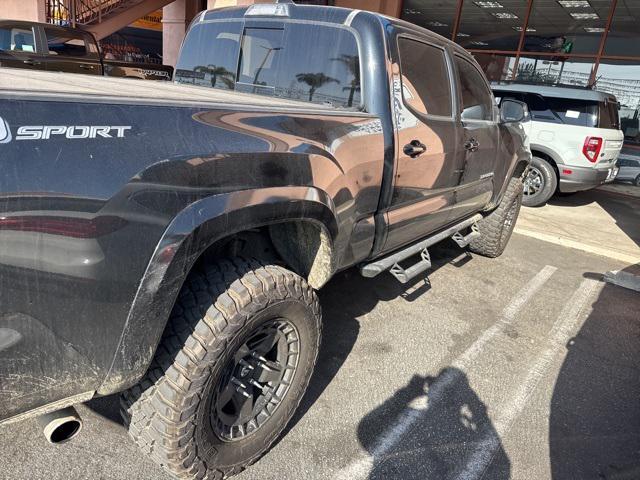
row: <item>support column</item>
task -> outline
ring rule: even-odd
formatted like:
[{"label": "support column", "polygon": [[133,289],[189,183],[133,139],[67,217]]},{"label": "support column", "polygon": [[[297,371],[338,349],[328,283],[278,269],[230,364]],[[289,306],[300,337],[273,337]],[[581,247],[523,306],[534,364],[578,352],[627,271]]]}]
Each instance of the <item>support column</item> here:
[{"label": "support column", "polygon": [[191,21],[199,11],[201,5],[199,0],[176,0],[163,8],[163,64],[168,65],[175,66],[178,56],[180,47],[188,26]]},{"label": "support column", "polygon": [[46,22],[46,18],[45,1],[41,0],[0,0],[0,18],[7,19],[32,21],[37,22]]}]

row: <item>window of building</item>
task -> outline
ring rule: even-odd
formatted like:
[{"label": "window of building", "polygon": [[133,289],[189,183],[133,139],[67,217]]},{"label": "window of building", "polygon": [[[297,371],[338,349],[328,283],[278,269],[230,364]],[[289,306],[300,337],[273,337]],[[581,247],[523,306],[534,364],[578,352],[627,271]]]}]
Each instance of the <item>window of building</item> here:
[{"label": "window of building", "polygon": [[543,57],[532,56],[530,57],[520,57],[515,78],[516,80],[529,83],[554,85],[558,84],[580,86],[588,86],[594,64],[594,60],[588,59],[561,57],[562,58],[545,56]]},{"label": "window of building", "polygon": [[450,117],[452,113],[452,104],[451,85],[444,51],[440,48],[407,38],[400,37],[398,41],[402,79],[404,101],[410,106],[420,112],[425,114]]},{"label": "window of building", "polygon": [[479,64],[490,82],[498,82],[504,80],[512,79],[515,72],[516,56],[493,54],[474,52],[473,55],[476,60]]},{"label": "window of building", "polygon": [[177,82],[228,90],[235,90],[240,35],[242,27],[241,22],[226,22],[198,24],[191,29],[184,43],[174,77]]},{"label": "window of building", "polygon": [[82,57],[87,56],[89,52],[88,53],[84,35],[79,35],[74,33],[56,29],[45,28],[45,32],[48,46],[48,53],[51,55],[65,56]]},{"label": "window of building", "polygon": [[464,120],[493,120],[493,103],[492,96],[483,77],[475,67],[468,61],[460,57],[456,56],[455,61],[457,67],[460,83],[462,100],[461,111],[461,118]]},{"label": "window of building", "polygon": [[2,27],[0,30],[0,51],[13,51],[33,53],[35,52],[35,41],[32,29],[15,28],[7,27]]}]

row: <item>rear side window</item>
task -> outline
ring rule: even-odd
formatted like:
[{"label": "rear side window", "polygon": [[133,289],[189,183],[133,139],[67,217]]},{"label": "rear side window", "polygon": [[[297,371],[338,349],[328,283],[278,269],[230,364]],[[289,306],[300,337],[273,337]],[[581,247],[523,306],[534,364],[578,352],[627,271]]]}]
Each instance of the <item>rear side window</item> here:
[{"label": "rear side window", "polygon": [[84,36],[75,34],[71,32],[63,31],[55,29],[45,28],[48,50],[49,55],[83,57],[89,54]]},{"label": "rear side window", "polygon": [[342,108],[355,108],[361,105],[360,63],[357,43],[353,34],[346,29],[320,25],[287,23],[267,28],[247,27],[243,29],[240,22],[233,25],[225,22],[197,25],[191,30],[183,47],[175,78],[178,82],[225,89],[236,89],[243,92],[311,102]]},{"label": "rear side window", "polygon": [[31,53],[35,53],[35,41],[32,29],[4,27],[0,27],[0,51],[11,51]]},{"label": "rear side window", "polygon": [[472,63],[456,55],[455,60],[460,80],[461,96],[461,118],[464,120],[493,120],[493,104],[492,95],[487,86],[484,78]]},{"label": "rear side window", "polygon": [[452,116],[452,106],[451,85],[444,51],[440,48],[407,38],[399,37],[398,42],[402,80],[404,102],[421,113],[439,116]]},{"label": "rear side window", "polygon": [[599,115],[598,126],[599,128],[616,129],[620,129],[619,110],[619,104],[614,102],[607,101],[605,102],[599,102]]},{"label": "rear side window", "polygon": [[182,48],[175,72],[175,82],[227,90],[231,90],[235,88],[240,37],[242,28],[241,22],[222,22],[199,24],[191,29]]},{"label": "rear side window", "polygon": [[554,97],[546,97],[546,102],[551,113],[564,124],[585,127],[597,127],[598,123],[598,102],[575,99],[560,98]]}]

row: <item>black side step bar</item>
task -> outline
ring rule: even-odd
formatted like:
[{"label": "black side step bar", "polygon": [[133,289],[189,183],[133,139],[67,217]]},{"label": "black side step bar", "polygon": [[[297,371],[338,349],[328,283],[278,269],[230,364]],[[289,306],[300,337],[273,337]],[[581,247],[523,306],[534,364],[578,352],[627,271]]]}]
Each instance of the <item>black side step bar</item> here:
[{"label": "black side step bar", "polygon": [[[456,243],[462,247],[466,246],[475,238],[480,235],[475,224],[482,219],[482,215],[477,214],[472,217],[430,237],[417,243],[411,245],[402,250],[368,264],[361,266],[360,271],[362,276],[371,278],[387,270],[401,283],[406,283],[413,278],[431,267],[430,257],[427,248],[451,236]],[[418,253],[421,253],[421,260],[407,269],[400,266],[398,263]],[[459,232],[467,227],[471,227],[471,232],[464,236]]]}]

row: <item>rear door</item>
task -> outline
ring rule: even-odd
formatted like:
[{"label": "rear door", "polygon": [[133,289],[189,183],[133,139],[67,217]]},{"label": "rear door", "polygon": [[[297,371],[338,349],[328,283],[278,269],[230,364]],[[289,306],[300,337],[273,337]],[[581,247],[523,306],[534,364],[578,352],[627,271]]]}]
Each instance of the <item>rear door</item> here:
[{"label": "rear door", "polygon": [[0,67],[35,69],[43,68],[42,63],[37,52],[36,34],[34,27],[17,23],[13,24],[4,21],[0,26]]},{"label": "rear door", "polygon": [[53,27],[44,27],[46,42],[47,55],[45,57],[46,70],[53,71],[89,74],[102,75],[102,66],[96,44],[92,37],[88,34],[68,29]]},{"label": "rear door", "polygon": [[498,125],[497,110],[492,93],[484,76],[474,62],[456,53],[454,60],[459,88],[458,113],[463,135],[458,157],[458,171],[460,171],[451,221],[456,220],[482,209],[492,198],[494,187],[494,174],[498,157]]},{"label": "rear door", "polygon": [[456,170],[457,149],[460,142],[460,130],[455,118],[453,93],[454,77],[451,62],[444,45],[433,39],[417,37],[408,32],[400,32],[394,43],[393,88],[397,151],[397,157],[390,209],[386,212],[387,236],[383,249],[390,250],[425,236],[445,226],[449,220],[459,174]]}]

